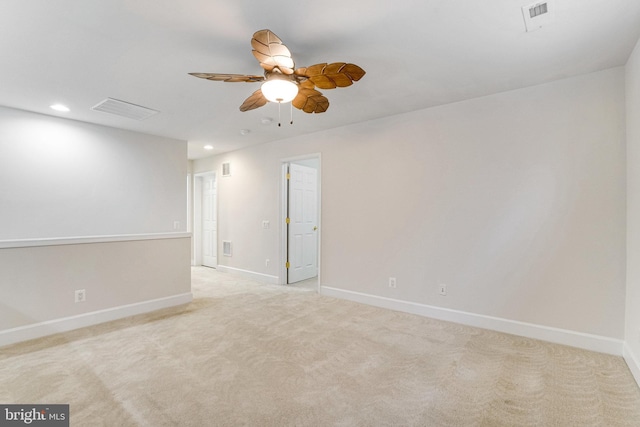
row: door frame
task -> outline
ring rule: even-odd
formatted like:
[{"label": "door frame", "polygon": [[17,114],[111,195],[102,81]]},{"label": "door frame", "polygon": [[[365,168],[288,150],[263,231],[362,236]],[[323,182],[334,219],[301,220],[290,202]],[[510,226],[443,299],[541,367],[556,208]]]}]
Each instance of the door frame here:
[{"label": "door frame", "polygon": [[298,161],[309,160],[313,159],[318,161],[317,190],[317,218],[318,226],[317,247],[318,287],[317,292],[320,293],[321,285],[321,270],[322,228],[321,207],[322,193],[321,189],[322,175],[322,164],[321,153],[313,153],[311,154],[285,158],[281,159],[281,166],[280,211],[279,229],[280,239],[280,251],[279,284],[284,285],[288,284],[286,267],[288,242],[287,235],[286,219],[287,215],[288,188],[286,175],[288,171],[286,167],[288,163],[294,163]]},{"label": "door frame", "polygon": [[[202,234],[203,230],[202,223],[202,190],[204,177],[213,175],[217,181],[217,173],[214,171],[207,171],[194,174],[193,179],[193,237],[192,241],[193,259],[193,266],[202,266]],[[215,201],[216,210],[214,214],[217,220],[218,195],[216,191]],[[218,245],[218,233],[216,233],[216,250]]]}]

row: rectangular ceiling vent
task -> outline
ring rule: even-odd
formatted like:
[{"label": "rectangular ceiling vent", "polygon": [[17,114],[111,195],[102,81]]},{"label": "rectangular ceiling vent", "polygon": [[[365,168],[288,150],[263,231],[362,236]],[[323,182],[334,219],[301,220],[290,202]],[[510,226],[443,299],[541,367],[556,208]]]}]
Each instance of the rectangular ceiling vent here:
[{"label": "rectangular ceiling vent", "polygon": [[538,16],[543,14],[548,13],[548,8],[547,3],[541,3],[543,4],[538,4],[533,7],[532,6],[529,10],[530,18],[534,18]]},{"label": "rectangular ceiling vent", "polygon": [[144,107],[134,104],[111,98],[107,98],[91,108],[92,110],[99,111],[124,117],[140,121],[144,120],[154,115],[159,113],[159,111]]},{"label": "rectangular ceiling vent", "polygon": [[525,27],[527,32],[535,31],[549,24],[553,21],[555,8],[554,5],[555,0],[548,0],[541,2],[539,1],[535,3],[522,7],[522,11],[525,23]]}]

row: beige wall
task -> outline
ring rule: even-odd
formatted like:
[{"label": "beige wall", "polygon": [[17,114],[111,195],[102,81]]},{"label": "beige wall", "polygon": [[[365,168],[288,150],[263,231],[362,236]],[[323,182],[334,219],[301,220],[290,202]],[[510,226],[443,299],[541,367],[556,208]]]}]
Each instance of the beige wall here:
[{"label": "beige wall", "polygon": [[[322,286],[618,339],[623,338],[625,293],[625,157],[624,68],[617,68],[560,81],[368,122],[238,151],[194,162],[194,172],[219,171],[221,162],[230,161],[234,175],[219,179],[219,240],[231,240],[234,245],[233,258],[220,258],[220,264],[268,275],[278,275],[280,226],[261,230],[262,219],[278,224],[280,200],[280,165],[283,158],[321,152],[322,176]],[[437,295],[440,282],[448,285],[448,297]],[[397,277],[397,289],[388,288],[388,277]],[[303,116],[295,121],[314,120],[314,116]],[[264,258],[272,259],[272,266],[265,267]]]},{"label": "beige wall", "polygon": [[635,367],[634,374],[640,384],[640,43],[639,41],[626,66],[627,147],[627,171],[628,175],[627,188],[628,199],[627,204],[627,281],[626,304],[626,325],[625,338],[629,358],[633,358]]},{"label": "beige wall", "polygon": [[[158,239],[0,249],[0,267],[2,282],[0,289],[0,331],[42,323],[71,316],[76,316],[151,300],[170,297],[191,292],[190,279],[189,252],[190,238],[166,238]],[[74,303],[74,291],[83,288],[86,292],[86,302]]]}]

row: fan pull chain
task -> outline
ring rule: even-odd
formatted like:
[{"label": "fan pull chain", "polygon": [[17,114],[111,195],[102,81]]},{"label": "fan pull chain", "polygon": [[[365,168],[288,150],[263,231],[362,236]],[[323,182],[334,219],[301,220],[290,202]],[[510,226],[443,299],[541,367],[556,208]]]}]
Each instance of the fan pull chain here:
[{"label": "fan pull chain", "polygon": [[[278,102],[278,127],[281,127],[281,102]],[[292,126],[293,122],[293,106],[291,102],[290,111],[290,123]]]}]

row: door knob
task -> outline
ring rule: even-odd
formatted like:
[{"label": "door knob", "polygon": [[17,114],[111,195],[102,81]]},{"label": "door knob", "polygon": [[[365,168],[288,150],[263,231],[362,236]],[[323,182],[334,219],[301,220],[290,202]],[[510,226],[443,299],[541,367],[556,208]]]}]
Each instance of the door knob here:
[{"label": "door knob", "polygon": [[316,225],[315,227],[314,225],[313,230],[316,231],[318,227]]}]

